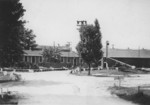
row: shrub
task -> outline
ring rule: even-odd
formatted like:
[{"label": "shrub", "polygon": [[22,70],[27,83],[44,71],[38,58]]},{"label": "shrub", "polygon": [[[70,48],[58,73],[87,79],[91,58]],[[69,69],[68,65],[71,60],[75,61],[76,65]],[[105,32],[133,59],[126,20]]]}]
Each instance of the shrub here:
[{"label": "shrub", "polygon": [[130,68],[126,67],[128,66],[123,65],[118,68],[120,71],[124,71]]}]

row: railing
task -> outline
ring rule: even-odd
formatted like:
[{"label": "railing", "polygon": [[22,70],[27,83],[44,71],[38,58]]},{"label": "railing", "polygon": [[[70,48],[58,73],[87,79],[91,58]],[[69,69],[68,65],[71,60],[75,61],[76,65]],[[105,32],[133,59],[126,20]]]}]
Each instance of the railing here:
[{"label": "railing", "polygon": [[131,68],[133,66],[129,64],[123,62],[109,57],[110,58],[106,58],[112,60],[123,65],[127,66]]}]

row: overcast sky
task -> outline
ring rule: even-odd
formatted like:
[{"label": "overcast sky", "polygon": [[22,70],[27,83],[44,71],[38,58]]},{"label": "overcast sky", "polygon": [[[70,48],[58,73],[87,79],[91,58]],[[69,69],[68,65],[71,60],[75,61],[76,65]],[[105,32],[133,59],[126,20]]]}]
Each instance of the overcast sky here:
[{"label": "overcast sky", "polygon": [[85,20],[90,24],[94,23],[94,20],[97,18],[99,21],[101,27],[102,39],[103,46],[105,47],[105,43],[107,39],[110,43],[111,48],[113,43],[115,48],[128,48],[128,47],[132,49],[145,48],[150,49],[150,0],[21,0],[26,11],[24,17],[25,20],[29,21],[26,26],[33,30],[36,36],[36,40],[39,45],[53,45],[54,41],[57,46],[58,42],[62,46],[68,42],[72,42],[71,43],[74,48],[79,41],[79,33],[77,29],[76,22],[78,20]]}]

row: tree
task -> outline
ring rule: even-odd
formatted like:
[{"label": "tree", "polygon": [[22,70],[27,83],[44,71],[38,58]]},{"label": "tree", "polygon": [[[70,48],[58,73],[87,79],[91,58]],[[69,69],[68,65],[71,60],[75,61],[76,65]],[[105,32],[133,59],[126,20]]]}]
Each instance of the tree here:
[{"label": "tree", "polygon": [[102,48],[101,39],[101,35],[100,28],[97,18],[95,21],[95,25],[87,25],[81,26],[79,30],[80,34],[80,38],[81,40],[78,44],[76,48],[79,54],[85,63],[87,63],[89,67],[89,70],[88,75],[92,74],[90,73],[91,65],[92,63],[97,64],[98,64],[103,55],[103,53],[101,49]]},{"label": "tree", "polygon": [[33,50],[36,49],[37,45],[35,39],[36,36],[34,35],[33,30],[29,29],[25,29],[24,27],[23,33],[24,31],[23,35],[23,39],[22,42],[23,40],[23,45],[25,50],[31,50],[29,49]]},{"label": "tree", "polygon": [[61,53],[60,54],[60,50],[56,47],[49,47],[49,49],[47,49],[45,48],[43,52],[44,62],[59,62]]},{"label": "tree", "polygon": [[24,27],[24,23],[26,22],[21,19],[24,14],[25,10],[19,0],[0,0],[0,66],[12,66],[17,62],[19,62],[22,57],[23,53],[23,48],[21,40],[22,38],[22,34],[20,30]]}]

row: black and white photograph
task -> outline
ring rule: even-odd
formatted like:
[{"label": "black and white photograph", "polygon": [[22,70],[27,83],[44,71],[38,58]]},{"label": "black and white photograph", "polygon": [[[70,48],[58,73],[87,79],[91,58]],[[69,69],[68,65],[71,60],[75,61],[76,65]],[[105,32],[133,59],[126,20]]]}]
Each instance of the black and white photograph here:
[{"label": "black and white photograph", "polygon": [[150,105],[150,0],[0,0],[0,105]]}]

